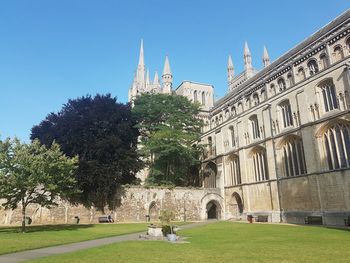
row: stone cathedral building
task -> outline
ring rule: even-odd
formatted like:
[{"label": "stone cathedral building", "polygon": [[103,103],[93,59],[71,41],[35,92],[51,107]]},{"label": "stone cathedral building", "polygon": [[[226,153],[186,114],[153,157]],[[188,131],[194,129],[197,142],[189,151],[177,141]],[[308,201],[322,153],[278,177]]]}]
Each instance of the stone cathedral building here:
[{"label": "stone cathedral building", "polygon": [[[342,224],[350,214],[350,133],[349,95],[350,86],[350,9],[343,14],[271,63],[265,46],[262,58],[263,69],[257,70],[253,67],[251,55],[247,42],[244,46],[244,71],[236,76],[231,56],[228,60],[227,71],[228,93],[213,104],[213,86],[184,81],[173,92],[187,97],[193,101],[198,101],[203,105],[201,117],[206,120],[202,134],[201,143],[207,146],[201,165],[202,187],[212,193],[212,200],[208,200],[206,216],[225,219],[236,218],[244,218],[248,215],[274,222],[304,223],[305,218],[309,216],[319,216],[325,224]],[[172,75],[167,56],[165,60],[161,86],[156,73],[153,83],[149,81],[149,73],[144,69],[143,48],[141,44],[140,58],[133,84],[129,91],[129,99],[143,92],[172,93]]]},{"label": "stone cathedral building", "polygon": [[[114,211],[105,211],[113,216],[116,221],[144,221],[146,217],[157,221],[161,209],[170,209],[174,211],[178,220],[203,220],[212,218],[225,219],[246,220],[247,216],[252,216],[257,220],[273,222],[305,223],[305,219],[312,216],[324,224],[341,225],[350,217],[350,54],[350,9],[271,63],[266,48],[263,49],[262,63],[264,68],[258,70],[253,67],[251,53],[246,42],[243,49],[244,71],[236,75],[232,58],[228,57],[227,74],[228,91],[224,97],[214,102],[214,86],[190,81],[183,81],[177,88],[173,88],[173,78],[168,57],[166,57],[161,80],[156,72],[152,82],[145,65],[143,45],[141,41],[139,61],[129,92],[129,102],[143,92],[177,94],[201,103],[202,107],[200,117],[205,121],[200,143],[205,145],[206,150],[201,160],[200,172],[202,184],[201,188],[146,188],[142,186],[126,187],[116,198],[120,206]],[[33,223],[72,223],[75,216],[79,216],[82,223],[98,222],[98,218],[101,214],[92,207],[88,209],[62,202],[57,208],[48,209],[34,205],[28,208],[28,214],[33,219]],[[0,224],[11,224],[21,222],[20,206],[17,210],[5,211],[0,208]],[[139,176],[143,179],[148,175],[144,173]]]},{"label": "stone cathedral building", "polygon": [[228,62],[228,94],[217,102],[211,110],[202,135],[202,143],[208,145],[206,154],[202,161],[203,187],[220,188],[224,207],[219,210],[223,218],[239,217],[243,214],[251,214],[255,216],[267,216],[269,221],[303,223],[306,216],[320,216],[325,224],[344,224],[344,219],[350,216],[350,118],[349,110],[350,72],[350,9],[270,64],[266,48],[263,55],[263,69],[258,72],[252,68],[251,57],[247,44],[244,49],[245,72],[235,76],[231,57]]}]

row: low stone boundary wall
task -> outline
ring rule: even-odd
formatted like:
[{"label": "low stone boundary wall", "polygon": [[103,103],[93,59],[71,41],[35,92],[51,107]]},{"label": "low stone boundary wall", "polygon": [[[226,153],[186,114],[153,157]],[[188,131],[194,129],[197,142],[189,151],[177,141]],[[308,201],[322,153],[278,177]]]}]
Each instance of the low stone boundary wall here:
[{"label": "low stone boundary wall", "polygon": [[[119,190],[116,196],[116,203],[120,204],[115,211],[105,210],[105,214],[92,207],[89,209],[81,205],[75,206],[63,201],[57,206],[50,209],[44,208],[38,205],[30,205],[27,210],[27,216],[31,217],[33,224],[53,224],[76,223],[75,217],[80,217],[80,223],[98,223],[98,217],[105,215],[111,215],[115,222],[136,222],[157,221],[161,210],[169,209],[175,212],[176,220],[182,221],[186,220],[191,221],[203,220],[207,218],[206,204],[211,201],[216,201],[222,208],[223,204],[219,189],[189,188],[182,188],[178,187],[167,189],[169,188],[155,187],[150,188],[139,186],[125,187]],[[20,206],[14,210],[5,210],[0,207],[0,224],[20,224],[22,218]]]}]

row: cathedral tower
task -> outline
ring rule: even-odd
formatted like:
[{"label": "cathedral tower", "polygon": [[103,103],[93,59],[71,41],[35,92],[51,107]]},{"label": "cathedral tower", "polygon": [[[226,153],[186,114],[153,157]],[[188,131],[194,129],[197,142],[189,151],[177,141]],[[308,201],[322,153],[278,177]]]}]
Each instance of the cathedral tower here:
[{"label": "cathedral tower", "polygon": [[168,93],[168,94],[172,93],[172,85],[173,77],[171,72],[170,65],[169,61],[168,56],[166,56],[164,66],[162,78],[163,86],[163,93]]}]

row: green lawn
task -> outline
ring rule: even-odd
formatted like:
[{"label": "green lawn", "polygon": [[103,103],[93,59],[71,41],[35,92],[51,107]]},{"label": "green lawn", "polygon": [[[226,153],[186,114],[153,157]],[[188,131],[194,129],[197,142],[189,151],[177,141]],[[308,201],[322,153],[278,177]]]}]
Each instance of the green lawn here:
[{"label": "green lawn", "polygon": [[181,231],[180,235],[190,237],[190,243],[184,244],[175,244],[159,241],[132,241],[114,244],[53,257],[44,258],[34,262],[85,262],[150,262],[154,263],[173,262],[187,262],[194,263],[219,262],[295,262],[350,262],[350,231],[320,227],[260,224],[250,224],[226,222],[221,222],[187,230]]},{"label": "green lawn", "polygon": [[105,237],[137,232],[146,231],[146,223],[141,223],[139,224],[118,224],[74,225],[54,225],[32,226],[27,226],[27,233],[21,233],[19,227],[0,227],[0,254],[4,254],[19,251],[62,244],[70,243]]}]

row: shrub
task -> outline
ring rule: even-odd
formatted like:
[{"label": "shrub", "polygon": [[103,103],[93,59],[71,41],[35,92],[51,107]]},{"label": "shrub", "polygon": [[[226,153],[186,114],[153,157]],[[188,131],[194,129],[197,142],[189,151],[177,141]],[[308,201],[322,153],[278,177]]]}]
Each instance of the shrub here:
[{"label": "shrub", "polygon": [[175,233],[174,228],[176,227],[168,225],[163,225],[162,228],[162,232],[164,236],[167,236],[169,234],[176,234],[176,231]]},{"label": "shrub", "polygon": [[172,226],[171,222],[175,217],[175,215],[173,211],[167,210],[162,210],[159,218],[162,224],[162,232],[165,237],[168,234],[175,234],[173,230],[174,230],[174,226]]}]

